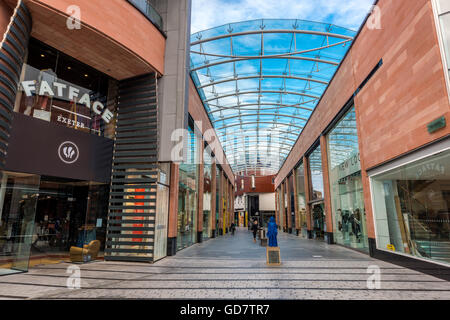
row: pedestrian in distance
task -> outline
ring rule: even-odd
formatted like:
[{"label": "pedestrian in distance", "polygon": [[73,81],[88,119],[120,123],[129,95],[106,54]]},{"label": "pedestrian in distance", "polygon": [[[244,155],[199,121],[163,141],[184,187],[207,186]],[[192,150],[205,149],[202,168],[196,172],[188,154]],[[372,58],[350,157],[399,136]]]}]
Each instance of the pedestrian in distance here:
[{"label": "pedestrian in distance", "polygon": [[256,237],[258,230],[258,223],[257,219],[254,219],[252,225],[253,239],[256,244]]},{"label": "pedestrian in distance", "polygon": [[231,224],[231,232],[234,237],[234,235],[236,227],[235,223],[233,221]]}]

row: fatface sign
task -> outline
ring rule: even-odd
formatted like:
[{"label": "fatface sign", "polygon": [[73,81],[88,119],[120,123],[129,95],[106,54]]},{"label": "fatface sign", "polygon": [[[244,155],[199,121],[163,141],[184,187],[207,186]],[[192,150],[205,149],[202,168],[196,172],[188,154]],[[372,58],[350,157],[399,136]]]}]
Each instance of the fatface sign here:
[{"label": "fatface sign", "polygon": [[80,91],[78,88],[62,83],[54,81],[51,86],[47,81],[43,80],[36,85],[36,81],[32,80],[20,82],[26,96],[30,97],[36,94],[40,96],[57,97],[61,99],[67,99],[84,105],[98,115],[108,124],[115,115],[99,101],[91,101],[89,93],[84,93],[80,98]]}]

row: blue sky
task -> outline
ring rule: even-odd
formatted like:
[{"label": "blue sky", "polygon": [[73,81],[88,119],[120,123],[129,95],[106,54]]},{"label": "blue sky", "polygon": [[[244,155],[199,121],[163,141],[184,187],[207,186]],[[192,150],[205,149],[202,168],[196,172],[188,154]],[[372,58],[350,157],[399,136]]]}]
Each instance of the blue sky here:
[{"label": "blue sky", "polygon": [[192,0],[192,21],[191,32],[193,33],[225,24],[234,22],[264,18],[278,19],[278,18],[311,20],[321,22],[330,23],[357,31],[359,27],[370,10],[375,0]]}]

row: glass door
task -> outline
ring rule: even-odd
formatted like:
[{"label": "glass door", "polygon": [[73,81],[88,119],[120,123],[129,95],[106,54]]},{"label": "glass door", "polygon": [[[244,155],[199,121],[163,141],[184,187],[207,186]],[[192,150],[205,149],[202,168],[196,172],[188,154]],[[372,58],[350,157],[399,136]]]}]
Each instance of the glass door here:
[{"label": "glass door", "polygon": [[0,275],[4,275],[19,272],[23,272],[28,271],[30,253],[32,244],[37,238],[34,222],[35,218],[37,199],[39,195],[39,189],[40,177],[37,175],[14,173],[4,172],[1,179],[0,200]]},{"label": "glass door", "polygon": [[157,206],[155,225],[154,256],[154,261],[161,259],[167,255],[167,226],[168,222],[169,202],[169,187],[158,183],[157,188]]},{"label": "glass door", "polygon": [[323,240],[324,240],[325,228],[326,228],[325,224],[325,220],[324,203],[322,202],[320,203],[313,204],[312,209],[312,213],[311,218],[312,216],[313,235],[314,239]]}]

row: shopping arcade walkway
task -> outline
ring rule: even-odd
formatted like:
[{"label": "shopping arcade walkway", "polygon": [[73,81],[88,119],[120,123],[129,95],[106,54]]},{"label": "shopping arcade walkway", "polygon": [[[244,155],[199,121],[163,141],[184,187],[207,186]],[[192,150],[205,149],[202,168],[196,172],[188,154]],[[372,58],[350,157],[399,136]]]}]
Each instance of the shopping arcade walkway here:
[{"label": "shopping arcade walkway", "polygon": [[[81,265],[81,289],[71,290],[66,288],[68,263],[33,268],[27,273],[0,277],[0,298],[65,299],[115,299],[156,298],[173,299],[177,298],[192,299],[385,299],[450,299],[450,283],[440,279],[411,270],[373,259],[366,255],[337,245],[328,245],[321,241],[299,239],[293,235],[279,233],[282,262],[281,267],[267,267],[265,263],[265,248],[253,243],[251,233],[245,228],[239,228],[235,236],[230,234],[195,245],[178,252],[176,256],[165,258],[151,265],[141,263],[97,262]],[[371,265],[378,265],[381,270],[381,290],[368,290],[366,282],[368,277],[367,268]]]}]

